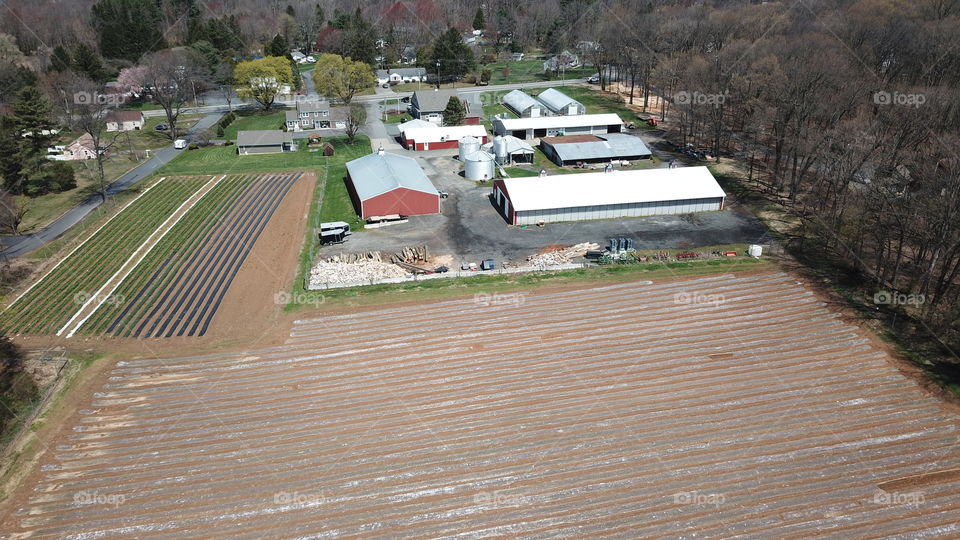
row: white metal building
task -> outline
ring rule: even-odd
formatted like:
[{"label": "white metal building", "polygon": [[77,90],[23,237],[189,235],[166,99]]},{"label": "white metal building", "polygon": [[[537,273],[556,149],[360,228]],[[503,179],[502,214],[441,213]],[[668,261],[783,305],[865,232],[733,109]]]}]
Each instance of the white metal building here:
[{"label": "white metal building", "polygon": [[618,133],[623,130],[623,123],[618,115],[611,113],[604,114],[587,114],[572,116],[548,116],[536,118],[494,118],[493,123],[493,130],[496,135],[511,135],[521,139],[525,139],[580,134],[595,134]]},{"label": "white metal building", "polygon": [[580,102],[553,88],[548,88],[539,94],[537,98],[552,114],[559,115],[581,115],[586,114],[585,106]]},{"label": "white metal building", "polygon": [[726,195],[706,166],[689,168],[619,171],[537,177],[506,178],[495,180],[493,191],[494,200],[501,214],[513,225],[532,225],[552,222],[635,217],[723,210]]},{"label": "white metal building", "polygon": [[544,107],[542,103],[525,92],[518,90],[513,90],[504,96],[502,101],[504,105],[516,113],[519,117],[532,117],[534,118],[542,116]]}]

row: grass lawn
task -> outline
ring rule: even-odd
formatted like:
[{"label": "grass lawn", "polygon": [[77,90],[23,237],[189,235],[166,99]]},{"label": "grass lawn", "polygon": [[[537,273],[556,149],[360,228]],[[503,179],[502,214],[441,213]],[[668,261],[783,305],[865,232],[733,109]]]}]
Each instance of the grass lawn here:
[{"label": "grass lawn", "polygon": [[315,65],[315,63],[307,63],[305,64],[298,64],[298,68],[300,73],[303,73],[310,70],[314,69]]},{"label": "grass lawn", "polygon": [[[151,117],[145,119],[143,130],[122,132],[118,137],[118,141],[116,147],[117,151],[124,152],[163,148],[172,144],[168,131],[157,131],[153,128],[159,124],[167,124],[166,117]],[[183,133],[195,125],[203,115],[181,115],[177,123],[178,133]]]},{"label": "grass lawn", "polygon": [[[511,61],[502,61],[482,66],[480,69],[492,69],[492,75],[489,84],[493,85],[554,80],[561,80],[561,74],[552,72],[548,73],[543,72],[543,59],[535,59],[531,60]],[[562,80],[585,78],[597,73],[597,68],[587,66],[565,71],[562,75]],[[506,74],[503,68],[507,69]]]},{"label": "grass lawn", "polygon": [[385,116],[384,124],[393,124],[400,123],[403,118],[409,120],[413,118],[409,113],[405,112],[392,112],[388,111]]},{"label": "grass lawn", "polygon": [[645,125],[637,114],[628,108],[626,104],[622,99],[615,95],[609,95],[601,93],[597,89],[581,86],[570,86],[562,89],[562,92],[584,104],[588,114],[614,113],[619,115],[624,122],[634,122]]},{"label": "grass lawn", "polygon": [[255,130],[280,130],[285,121],[285,112],[282,110],[272,110],[265,113],[259,110],[255,111],[243,110],[239,111],[235,111],[238,116],[224,131],[224,139],[236,141],[238,131]]},{"label": "grass lawn", "polygon": [[141,111],[154,110],[161,110],[162,108],[159,104],[152,102],[147,101],[139,103],[124,105],[122,108],[125,110]]}]

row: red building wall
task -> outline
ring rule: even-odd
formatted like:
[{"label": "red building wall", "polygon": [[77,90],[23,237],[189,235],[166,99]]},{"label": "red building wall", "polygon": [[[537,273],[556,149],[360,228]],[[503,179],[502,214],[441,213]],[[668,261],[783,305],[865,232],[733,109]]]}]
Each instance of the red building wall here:
[{"label": "red building wall", "polygon": [[404,188],[398,188],[366,200],[360,200],[354,187],[352,179],[348,177],[348,187],[356,209],[361,218],[367,219],[373,216],[381,216],[397,214],[405,216],[436,214],[440,213],[440,200],[438,194],[431,194]]},{"label": "red building wall", "polygon": [[[434,142],[426,143],[429,146],[428,150],[449,149],[454,149],[458,148],[459,140],[449,140],[444,142]],[[414,140],[404,138],[403,141],[405,147],[409,150],[423,151],[425,144]],[[481,144],[486,144],[488,141],[488,137],[484,136],[481,139]]]}]

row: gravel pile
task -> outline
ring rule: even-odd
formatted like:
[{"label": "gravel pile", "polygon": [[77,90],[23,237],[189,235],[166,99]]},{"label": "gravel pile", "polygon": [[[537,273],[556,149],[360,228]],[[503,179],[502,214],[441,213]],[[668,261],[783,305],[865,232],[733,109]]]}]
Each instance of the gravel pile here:
[{"label": "gravel pile", "polygon": [[310,283],[314,286],[322,286],[329,283],[343,283],[366,282],[388,278],[406,277],[410,274],[394,264],[369,261],[371,262],[343,263],[320,262],[311,269],[310,276]]},{"label": "gravel pile", "polygon": [[527,259],[527,265],[532,266],[547,266],[565,264],[569,263],[572,259],[582,256],[589,250],[595,250],[600,249],[599,244],[593,243],[582,243],[552,252],[533,255]]}]

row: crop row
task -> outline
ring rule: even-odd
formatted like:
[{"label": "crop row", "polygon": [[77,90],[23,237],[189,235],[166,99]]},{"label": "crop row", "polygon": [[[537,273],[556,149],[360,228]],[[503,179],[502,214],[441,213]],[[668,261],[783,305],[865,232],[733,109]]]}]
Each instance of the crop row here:
[{"label": "crop row", "polygon": [[223,180],[201,199],[157,244],[117,289],[114,296],[122,301],[105,303],[81,329],[81,333],[96,334],[105,332],[117,335],[129,334],[127,326],[155,301],[156,297],[175,276],[187,258],[196,248],[254,179],[252,176],[235,176]]},{"label": "crop row", "polygon": [[115,216],[80,248],[74,252],[27,293],[8,308],[0,317],[0,325],[9,332],[38,334],[56,332],[80,307],[85,299],[99,289],[123,264],[138,246],[167,219],[171,213],[207,182],[208,178],[168,179],[161,181]]},{"label": "crop row", "polygon": [[200,245],[188,253],[184,253],[186,259],[170,281],[164,285],[151,284],[150,288],[157,292],[151,301],[142,304],[150,310],[141,310],[125,324],[123,334],[138,337],[162,337],[203,335],[240,267],[268,221],[290,188],[300,176],[295,174],[261,176],[244,192],[209,232]]}]

